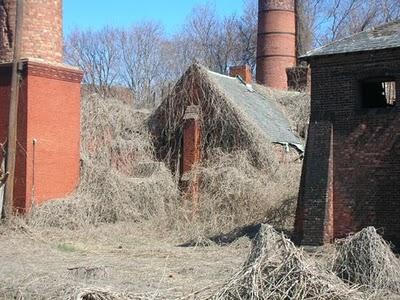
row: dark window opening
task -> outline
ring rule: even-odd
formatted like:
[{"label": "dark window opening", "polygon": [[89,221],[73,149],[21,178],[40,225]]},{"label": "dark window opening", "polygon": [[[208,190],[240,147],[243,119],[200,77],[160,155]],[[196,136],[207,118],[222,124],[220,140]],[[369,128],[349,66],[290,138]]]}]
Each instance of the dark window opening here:
[{"label": "dark window opening", "polygon": [[392,79],[371,79],[363,81],[362,86],[362,104],[363,108],[374,108],[391,107],[396,104],[396,82]]}]

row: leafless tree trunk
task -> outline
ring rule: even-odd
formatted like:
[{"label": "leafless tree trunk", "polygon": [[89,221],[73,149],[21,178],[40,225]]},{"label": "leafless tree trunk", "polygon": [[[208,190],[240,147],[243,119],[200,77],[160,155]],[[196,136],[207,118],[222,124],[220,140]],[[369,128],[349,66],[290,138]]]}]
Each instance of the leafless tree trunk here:
[{"label": "leafless tree trunk", "polygon": [[121,76],[123,83],[132,91],[136,103],[147,104],[152,101],[155,87],[163,78],[162,65],[162,57],[163,31],[161,26],[156,23],[149,22],[133,26],[131,29],[121,32],[118,41],[121,52],[121,60],[120,64]]},{"label": "leafless tree trunk", "polygon": [[109,95],[111,92],[111,87],[117,83],[119,52],[116,42],[119,30],[107,27],[99,31],[74,31],[67,39],[65,43],[65,49],[67,62],[80,67],[85,72],[84,83],[86,84],[94,91],[102,95]]}]

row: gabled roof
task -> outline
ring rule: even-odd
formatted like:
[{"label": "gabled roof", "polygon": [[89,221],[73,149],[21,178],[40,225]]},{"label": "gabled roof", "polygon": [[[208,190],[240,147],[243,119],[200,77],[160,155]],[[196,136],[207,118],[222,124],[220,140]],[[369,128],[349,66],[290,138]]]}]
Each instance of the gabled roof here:
[{"label": "gabled roof", "polygon": [[251,86],[246,84],[239,78],[228,77],[205,69],[209,78],[221,94],[225,96],[225,100],[230,102],[231,105],[257,130],[273,143],[278,143],[284,145],[289,145],[293,146],[299,150],[304,152],[304,147],[301,140],[292,130],[288,119],[283,112],[273,95],[273,91],[258,85]]},{"label": "gabled roof", "polygon": [[313,57],[331,55],[349,53],[369,51],[396,48],[400,48],[400,21],[390,23],[358,33],[319,48],[313,50],[301,57],[305,59]]}]

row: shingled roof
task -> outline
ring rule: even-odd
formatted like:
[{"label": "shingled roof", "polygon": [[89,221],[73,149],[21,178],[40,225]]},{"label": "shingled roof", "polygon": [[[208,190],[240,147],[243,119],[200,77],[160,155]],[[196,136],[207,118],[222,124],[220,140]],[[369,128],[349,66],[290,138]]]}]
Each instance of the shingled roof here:
[{"label": "shingled roof", "polygon": [[349,53],[369,51],[396,48],[400,48],[400,21],[388,23],[381,26],[364,31],[334,42],[319,48],[312,50],[300,58],[305,59],[314,57],[330,55]]},{"label": "shingled roof", "polygon": [[300,139],[292,130],[288,119],[284,114],[280,106],[273,95],[273,91],[259,86],[251,86],[247,85],[239,78],[230,77],[206,70],[210,80],[216,85],[220,93],[225,96],[225,100],[230,102],[232,106],[237,108],[237,112],[245,115],[245,119],[252,123],[254,127],[258,130],[268,139],[273,143],[286,144],[296,147],[299,151],[304,151],[304,147]]}]

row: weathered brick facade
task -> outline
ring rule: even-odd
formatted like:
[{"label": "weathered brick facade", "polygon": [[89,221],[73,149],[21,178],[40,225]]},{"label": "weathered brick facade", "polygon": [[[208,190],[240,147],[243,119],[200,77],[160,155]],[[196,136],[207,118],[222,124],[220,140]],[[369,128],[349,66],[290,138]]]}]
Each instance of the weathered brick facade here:
[{"label": "weathered brick facade", "polygon": [[[62,12],[62,0],[25,0],[23,9],[24,13],[22,31],[21,58],[32,58],[41,59],[47,62],[54,62],[61,63],[63,59]],[[15,35],[16,0],[4,0],[0,2],[0,62],[12,62],[13,48]]]},{"label": "weathered brick facade", "polygon": [[288,83],[286,69],[296,65],[296,41],[295,0],[259,0],[258,30],[257,55],[256,82],[272,88],[281,89],[287,89]]},{"label": "weathered brick facade", "polygon": [[[64,197],[74,191],[79,182],[80,158],[80,87],[83,73],[76,68],[68,66],[62,64],[62,0],[24,0],[24,13],[22,31],[22,39],[20,63],[20,86],[17,131],[16,167],[14,185],[14,201],[13,206],[20,211],[28,211],[33,203],[40,204],[47,200]],[[0,2],[0,63],[0,111],[0,143],[6,143],[8,136],[8,128],[12,67],[16,10],[16,0],[5,0]]]},{"label": "weathered brick facade", "polygon": [[[303,245],[320,245],[359,230],[364,227],[372,225],[383,230],[384,237],[398,245],[400,241],[400,79],[400,48],[311,57],[310,62],[312,70],[312,99],[310,124],[295,227],[297,236]],[[370,78],[390,78],[396,82],[397,105],[378,108],[366,108],[362,106],[363,92],[362,82]]]},{"label": "weathered brick facade", "polygon": [[[26,61],[23,65],[23,72],[20,93],[18,116],[18,135],[14,198],[13,206],[21,211],[29,210],[33,201],[38,204],[50,199],[63,197],[73,191],[79,182],[80,132],[80,82],[82,78],[82,72],[74,68],[58,67]],[[8,115],[10,95],[11,64],[0,64],[0,139],[2,143],[7,140],[8,128]]]}]

